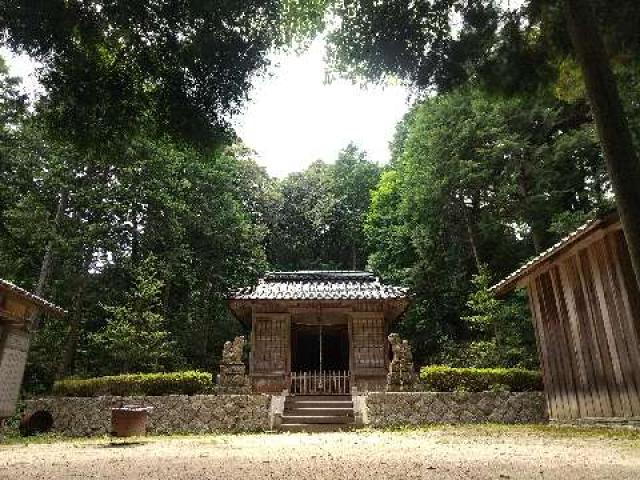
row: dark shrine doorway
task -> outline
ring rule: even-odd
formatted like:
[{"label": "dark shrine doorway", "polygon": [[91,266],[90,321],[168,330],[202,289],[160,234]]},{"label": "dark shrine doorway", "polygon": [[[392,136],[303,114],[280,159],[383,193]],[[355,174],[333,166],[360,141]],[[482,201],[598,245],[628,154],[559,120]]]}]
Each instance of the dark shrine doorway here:
[{"label": "dark shrine doorway", "polygon": [[294,324],[292,330],[292,361],[291,366],[293,372],[331,372],[340,371],[345,372],[349,370],[349,341],[347,325],[306,325]]}]

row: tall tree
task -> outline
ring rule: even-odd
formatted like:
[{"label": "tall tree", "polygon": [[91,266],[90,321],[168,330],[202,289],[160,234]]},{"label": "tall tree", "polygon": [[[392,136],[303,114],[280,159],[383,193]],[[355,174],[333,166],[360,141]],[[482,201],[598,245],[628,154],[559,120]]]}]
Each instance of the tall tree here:
[{"label": "tall tree", "polygon": [[4,58],[0,55],[0,233],[5,231],[6,225],[6,209],[11,203],[12,198],[17,194],[18,185],[18,173],[12,151],[20,140],[19,130],[15,129],[22,122],[27,112],[26,107],[26,97],[19,92],[20,79],[10,75]]},{"label": "tall tree", "polygon": [[597,24],[590,0],[565,0],[570,34],[584,77],[587,90],[615,194],[622,223],[637,281],[640,286],[640,187],[640,159],[637,154],[618,89]]},{"label": "tall tree", "polygon": [[330,166],[318,160],[302,172],[290,174],[278,183],[273,215],[266,246],[269,262],[276,270],[338,268],[331,256],[327,254],[331,236],[332,220],[336,199],[330,188]]},{"label": "tall tree", "polygon": [[[640,5],[635,0],[618,0],[613,8],[610,2],[599,0],[530,0],[517,12],[502,12],[495,1],[427,0],[408,3],[385,1],[348,0],[336,3],[333,10],[340,18],[338,26],[330,35],[330,56],[336,69],[349,75],[377,79],[395,75],[426,89],[435,87],[440,91],[447,91],[472,79],[488,88],[510,94],[525,90],[535,90],[554,81],[558,56],[568,53],[568,39],[560,27],[565,12],[575,53],[582,68],[589,98],[616,197],[637,278],[640,279],[640,193],[636,187],[640,182],[640,164],[609,63],[611,57],[623,53],[637,55],[640,45],[637,35],[637,22],[640,17]],[[608,50],[600,35],[598,23],[605,28]]]},{"label": "tall tree", "polygon": [[366,153],[351,144],[340,152],[334,165],[318,161],[302,172],[291,174],[275,184],[274,194],[271,199],[273,207],[268,219],[267,255],[272,266],[279,269],[306,269],[313,268],[360,269],[365,267],[369,252],[364,235],[364,221],[370,202],[370,193],[377,183],[380,174],[378,166],[366,158]]},{"label": "tall tree", "polygon": [[143,371],[161,371],[181,363],[177,353],[177,345],[171,339],[171,334],[165,328],[165,320],[163,316],[161,299],[163,283],[158,277],[154,256],[149,256],[138,264],[133,271],[134,278],[131,291],[127,293],[125,304],[104,307],[110,319],[102,329],[91,335],[90,340],[100,361],[100,373],[133,373]]},{"label": "tall tree", "polygon": [[[240,191],[229,187],[237,174],[235,161],[222,156],[220,146],[231,137],[228,119],[246,96],[252,75],[266,65],[266,50],[284,40],[281,22],[286,16],[283,2],[268,0],[245,3],[114,1],[0,1],[0,27],[2,42],[37,59],[42,65],[38,76],[48,92],[36,106],[36,128],[19,130],[30,139],[12,151],[21,158],[19,172],[23,173],[23,198],[8,203],[13,237],[6,231],[1,243],[9,242],[16,254],[2,269],[20,270],[28,284],[33,282],[39,293],[50,292],[55,300],[70,309],[69,330],[59,372],[72,372],[88,330],[95,328],[88,312],[96,309],[97,298],[93,296],[112,263],[133,269],[144,256],[145,242],[151,238],[171,254],[168,270],[176,276],[166,283],[165,291],[186,291],[178,302],[201,324],[190,330],[194,339],[211,339],[211,323],[202,317],[224,318],[223,290],[247,274],[254,277],[263,266],[260,239],[239,198]],[[199,255],[213,260],[200,262],[203,280],[185,279],[186,264]],[[159,154],[190,159],[170,172],[157,167]],[[217,345],[204,345],[198,362],[210,358]],[[201,209],[188,216],[183,202],[196,201]],[[114,278],[125,290],[131,278]],[[174,236],[160,241],[163,227]],[[209,188],[192,185],[200,181],[209,182]],[[56,285],[67,276],[67,289]],[[235,263],[244,254],[247,266]],[[164,181],[176,181],[173,192]],[[28,238],[22,246],[16,237]],[[208,331],[203,334],[194,333],[196,328]],[[39,267],[30,259],[42,259]],[[237,254],[227,248],[234,244]]]},{"label": "tall tree", "polygon": [[[108,157],[88,168],[73,146],[53,142],[43,135],[36,122],[18,124],[19,141],[5,145],[12,168],[2,172],[7,181],[0,191],[8,193],[3,209],[0,237],[0,274],[24,285],[36,285],[42,251],[53,240],[52,266],[47,295],[66,307],[70,313],[65,323],[45,321],[42,331],[36,334],[27,379],[30,388],[49,383],[55,374],[89,374],[102,372],[96,345],[90,341],[91,334],[107,327],[113,319],[100,305],[127,306],[126,292],[134,288],[136,273],[144,259],[154,255],[157,278],[162,284],[160,297],[165,330],[169,332],[177,355],[182,355],[189,366],[214,370],[223,342],[239,330],[225,308],[225,295],[229,288],[253,281],[266,267],[262,242],[264,230],[251,206],[260,203],[260,190],[255,190],[248,160],[235,158],[233,150],[210,155],[154,135],[137,137],[124,157],[108,161]],[[69,200],[58,229],[56,225],[57,193],[63,185],[69,193]]]},{"label": "tall tree", "polygon": [[380,170],[378,165],[368,160],[365,152],[360,150],[356,145],[350,144],[340,152],[336,161],[331,170],[332,177],[331,188],[336,199],[333,217],[334,226],[332,230],[335,244],[338,250],[333,254],[343,268],[350,268],[354,270],[363,269],[366,265],[369,252],[366,243],[364,232],[364,220],[370,205],[371,192],[376,185],[380,175]]},{"label": "tall tree", "polygon": [[[466,345],[479,355],[479,336],[486,335],[464,319],[473,315],[467,302],[474,290],[471,279],[480,274],[484,282],[508,273],[538,249],[557,240],[592,210],[606,202],[606,173],[594,134],[588,125],[570,125],[576,106],[563,103],[549,95],[526,95],[509,99],[491,94],[480,88],[462,88],[426,100],[416,105],[400,125],[394,145],[394,159],[375,190],[366,223],[366,233],[372,252],[369,263],[384,277],[410,285],[415,293],[415,303],[400,327],[416,341],[416,358],[426,361],[460,363],[470,351],[460,347]],[[527,319],[501,317],[501,322],[514,326],[510,331],[526,334]],[[496,357],[505,365],[518,363],[517,356],[503,352]],[[526,364],[532,353],[523,347],[521,360]],[[498,344],[516,346],[518,342],[509,339]],[[509,308],[516,315],[523,315],[523,309]],[[477,297],[481,299],[484,292],[479,289]]]},{"label": "tall tree", "polygon": [[280,39],[281,2],[270,0],[243,2],[188,1],[184,2],[149,2],[145,0],[96,1],[92,2],[57,0],[1,0],[0,28],[5,41],[15,48],[27,52],[44,64],[41,80],[47,89],[52,111],[49,119],[60,135],[79,145],[122,141],[145,123],[150,110],[165,131],[206,144],[214,143],[228,127],[228,114],[234,111],[249,89],[250,75],[266,64],[266,51]]}]

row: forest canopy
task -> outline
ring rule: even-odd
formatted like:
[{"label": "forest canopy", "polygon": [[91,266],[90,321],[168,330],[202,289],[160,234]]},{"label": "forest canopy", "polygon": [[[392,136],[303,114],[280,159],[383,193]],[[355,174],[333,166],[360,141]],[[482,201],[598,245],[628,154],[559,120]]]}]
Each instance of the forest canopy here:
[{"label": "forest canopy", "polygon": [[[558,1],[530,0],[517,10],[502,10],[501,2],[444,0],[411,2],[321,1],[181,2],[174,10],[159,2],[0,1],[3,43],[40,59],[46,94],[32,105],[0,58],[0,276],[52,299],[70,312],[65,320],[44,319],[34,338],[26,381],[28,391],[48,390],[55,378],[188,369],[216,370],[223,342],[242,330],[228,311],[225,298],[231,288],[255,282],[264,271],[306,269],[370,269],[384,280],[410,286],[414,302],[398,327],[412,342],[417,363],[485,367],[538,367],[530,317],[522,294],[498,301],[487,292],[490,285],[600,211],[614,207],[613,190],[581,71],[571,48]],[[345,146],[336,158],[319,160],[306,169],[279,179],[270,177],[230,127],[229,119],[246,98],[251,78],[268,64],[268,51],[310,37],[325,27],[332,72],[363,81],[401,80],[415,87],[418,97],[396,129],[390,162],[384,166],[353,143]],[[634,0],[618,0],[614,9],[605,1],[594,2],[636,150],[640,141],[640,38],[637,31],[640,7]],[[452,19],[458,19],[458,31],[451,31]]]}]

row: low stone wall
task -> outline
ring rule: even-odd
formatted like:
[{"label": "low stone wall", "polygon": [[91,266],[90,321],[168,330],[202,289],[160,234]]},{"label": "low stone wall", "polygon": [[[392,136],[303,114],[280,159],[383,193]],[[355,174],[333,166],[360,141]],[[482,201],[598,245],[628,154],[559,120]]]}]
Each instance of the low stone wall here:
[{"label": "low stone wall", "polygon": [[123,404],[134,404],[154,407],[147,422],[147,432],[152,433],[198,433],[221,432],[248,432],[269,430],[270,421],[269,417],[270,397],[263,395],[221,395],[179,395],[136,397],[49,397],[26,401],[25,415],[41,410],[47,410],[53,417],[53,431],[61,434],[73,436],[89,436],[110,434],[111,429],[111,408]]},{"label": "low stone wall", "polygon": [[[25,416],[40,410],[48,411],[53,417],[53,432],[72,436],[97,436],[110,434],[111,429],[111,408],[123,404],[133,404],[153,407],[147,426],[148,433],[194,433],[266,431],[270,429],[270,409],[277,410],[272,404],[272,397],[268,395],[221,394],[217,395],[183,395],[123,397],[48,397],[26,401]],[[544,393],[511,393],[493,392],[471,393],[417,392],[371,392],[367,395],[356,397],[355,407],[358,424],[367,424],[373,427],[385,427],[439,423],[547,423],[547,417]]]},{"label": "low stone wall", "polygon": [[523,423],[544,423],[548,422],[545,398],[543,392],[524,392],[518,393],[496,392],[467,393],[449,392],[404,392],[388,393],[369,393],[367,400],[366,422],[373,427],[383,427],[437,423],[506,423],[510,424]]}]

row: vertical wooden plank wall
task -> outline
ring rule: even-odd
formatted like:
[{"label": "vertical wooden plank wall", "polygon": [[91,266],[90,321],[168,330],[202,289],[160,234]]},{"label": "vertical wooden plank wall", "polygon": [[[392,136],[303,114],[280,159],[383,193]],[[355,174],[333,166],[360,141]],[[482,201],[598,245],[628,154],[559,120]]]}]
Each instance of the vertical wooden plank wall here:
[{"label": "vertical wooden plank wall", "polygon": [[363,371],[368,372],[378,370],[382,370],[386,368],[385,356],[387,339],[383,314],[374,312],[363,314],[352,314],[352,319],[350,324],[351,330],[351,347],[353,358],[353,363],[352,368],[356,374]]},{"label": "vertical wooden plank wall", "polygon": [[533,272],[528,281],[529,298],[536,332],[550,417],[554,420],[569,421],[581,418],[617,417],[622,418],[640,417],[640,294],[633,273],[623,233],[619,228],[599,233],[595,240],[583,243]]},{"label": "vertical wooden plank wall", "polygon": [[251,369],[252,373],[288,373],[290,366],[290,314],[256,314],[253,321],[252,338],[252,344]]}]

